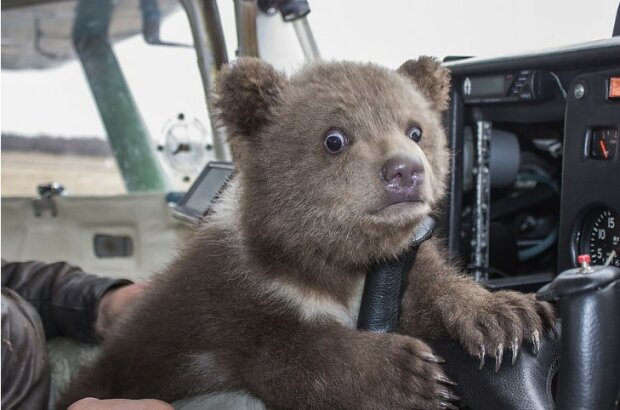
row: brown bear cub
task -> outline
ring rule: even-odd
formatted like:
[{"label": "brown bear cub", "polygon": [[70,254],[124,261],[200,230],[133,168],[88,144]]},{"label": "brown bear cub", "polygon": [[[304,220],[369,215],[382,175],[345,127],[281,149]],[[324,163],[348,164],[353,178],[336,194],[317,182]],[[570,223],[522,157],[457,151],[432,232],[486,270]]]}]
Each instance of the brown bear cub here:
[{"label": "brown bear cub", "polygon": [[452,394],[437,357],[420,338],[448,337],[457,340],[470,354],[484,359],[485,354],[501,362],[504,349],[510,349],[514,358],[525,342],[537,346],[539,334],[554,321],[551,307],[527,295],[511,292],[489,292],[445,262],[443,249],[432,239],[422,244],[408,283],[416,284],[404,296],[399,334],[379,334],[355,330],[367,266],[374,260],[401,255],[420,221],[433,211],[445,192],[449,155],[440,116],[449,103],[449,72],[429,57],[403,63],[397,71],[370,64],[327,62],[311,65],[289,78],[256,59],[241,59],[219,73],[216,92],[218,113],[230,136],[237,159],[237,175],[214,208],[215,212],[199,224],[165,271],[155,277],[144,298],[104,344],[101,357],[78,377],[63,399],[63,405],[90,395],[99,398],[158,398],[169,402],[207,392],[244,391],[260,399],[270,408],[390,409],[451,407]]}]

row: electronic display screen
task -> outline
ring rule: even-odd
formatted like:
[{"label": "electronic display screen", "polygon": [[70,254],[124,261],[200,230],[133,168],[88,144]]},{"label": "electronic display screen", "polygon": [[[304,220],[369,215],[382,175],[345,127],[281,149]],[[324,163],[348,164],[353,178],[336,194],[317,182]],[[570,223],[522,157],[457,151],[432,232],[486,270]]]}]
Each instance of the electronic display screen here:
[{"label": "electronic display screen", "polygon": [[504,96],[504,88],[505,80],[503,75],[499,75],[497,76],[471,77],[467,79],[470,81],[470,92],[466,95],[473,96],[484,96],[497,95]]},{"label": "electronic display screen", "polygon": [[231,172],[231,170],[219,168],[211,168],[206,178],[202,179],[191,196],[187,200],[184,205],[189,208],[197,211],[198,213],[203,214],[210,205],[211,202],[219,191],[223,184],[227,179]]},{"label": "electronic display screen", "polygon": [[193,221],[200,218],[205,215],[211,206],[213,201],[233,175],[234,169],[231,163],[209,163],[196,180],[190,189],[180,201],[175,208],[174,214],[181,219],[188,221]]}]

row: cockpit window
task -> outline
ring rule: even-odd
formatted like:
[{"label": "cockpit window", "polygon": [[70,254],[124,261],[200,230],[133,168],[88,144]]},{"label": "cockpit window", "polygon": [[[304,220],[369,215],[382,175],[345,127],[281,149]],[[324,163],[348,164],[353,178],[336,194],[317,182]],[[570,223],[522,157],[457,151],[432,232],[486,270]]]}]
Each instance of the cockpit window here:
[{"label": "cockpit window", "polygon": [[426,1],[422,0],[394,0],[378,6],[373,2],[351,0],[335,1],[309,1],[312,9],[309,19],[323,58],[331,58],[373,61],[396,68],[405,60],[421,55],[446,56],[467,56],[490,57],[602,39],[611,37],[619,0],[593,0],[585,3],[557,0],[545,1],[527,0],[523,1],[455,0]]},{"label": "cockpit window", "polygon": [[66,1],[2,10],[2,196],[36,195],[38,185],[56,182],[64,186],[67,193],[85,195],[114,195],[128,192],[186,190],[197,173],[212,156],[211,136],[205,99],[188,20],[179,2],[175,0],[130,0],[120,2],[102,1]]}]

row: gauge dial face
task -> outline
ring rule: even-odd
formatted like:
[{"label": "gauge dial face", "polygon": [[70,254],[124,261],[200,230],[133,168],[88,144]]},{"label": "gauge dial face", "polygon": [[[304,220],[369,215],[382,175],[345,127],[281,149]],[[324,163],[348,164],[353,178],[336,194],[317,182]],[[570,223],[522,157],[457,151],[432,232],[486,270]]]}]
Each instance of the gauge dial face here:
[{"label": "gauge dial face", "polygon": [[205,165],[208,160],[209,155],[206,148],[210,139],[207,130],[197,119],[180,114],[178,117],[167,122],[164,128],[163,135],[159,146],[165,161],[175,173],[192,178],[196,176]]},{"label": "gauge dial face", "polygon": [[581,254],[590,254],[593,265],[611,265],[620,267],[620,221],[616,212],[608,208],[596,208],[587,214],[579,234],[579,250]]},{"label": "gauge dial face", "polygon": [[590,156],[595,159],[606,160],[614,159],[617,148],[618,140],[618,129],[606,128],[608,129],[597,129],[592,132],[592,136]]}]

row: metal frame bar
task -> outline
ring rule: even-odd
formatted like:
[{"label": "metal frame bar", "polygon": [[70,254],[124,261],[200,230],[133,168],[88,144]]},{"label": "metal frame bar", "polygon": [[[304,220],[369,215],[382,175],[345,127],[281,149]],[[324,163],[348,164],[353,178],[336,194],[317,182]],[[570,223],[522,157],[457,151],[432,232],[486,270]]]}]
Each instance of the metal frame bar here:
[{"label": "metal frame bar", "polygon": [[75,48],[88,81],[116,159],[128,191],[162,191],[167,189],[167,180],[156,158],[149,134],[120,67],[108,38],[108,30],[113,9],[112,0],[79,0],[72,36]]},{"label": "metal frame bar", "polygon": [[452,153],[450,164],[449,194],[446,203],[446,207],[442,216],[442,234],[446,238],[448,245],[449,259],[455,261],[460,258],[461,244],[461,227],[464,171],[463,166],[463,140],[464,118],[464,108],[462,98],[454,86],[451,95],[451,108],[445,114],[444,122],[447,126],[448,130],[449,146]]},{"label": "metal frame bar", "polygon": [[246,56],[259,57],[258,41],[256,20],[258,9],[258,5],[256,0],[234,0],[235,14],[235,21],[238,45],[237,46],[237,56]]},{"label": "metal frame bar", "polygon": [[306,17],[302,17],[291,22],[294,28],[295,33],[305,58],[307,62],[316,61],[320,60],[321,56],[316,41],[314,37],[309,23]]},{"label": "metal frame bar", "polygon": [[218,125],[213,104],[213,92],[215,77],[220,68],[228,62],[228,58],[222,26],[216,0],[180,0],[186,12],[191,27],[197,58],[210,119],[211,128],[213,132],[213,144],[216,161],[232,161],[232,153],[224,130]]}]

